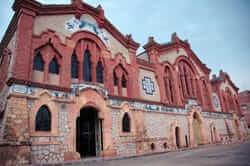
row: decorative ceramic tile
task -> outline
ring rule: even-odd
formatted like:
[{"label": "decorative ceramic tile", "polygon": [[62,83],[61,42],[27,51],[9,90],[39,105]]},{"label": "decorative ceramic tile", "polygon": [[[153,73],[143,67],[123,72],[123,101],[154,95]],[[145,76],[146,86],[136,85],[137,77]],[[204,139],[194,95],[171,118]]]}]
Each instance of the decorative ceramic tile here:
[{"label": "decorative ceramic tile", "polygon": [[144,77],[144,79],[142,81],[142,85],[144,90],[146,94],[150,95],[154,95],[153,94],[155,91],[154,83],[150,77]]},{"label": "decorative ceramic tile", "polygon": [[72,19],[65,21],[65,27],[68,31],[75,32],[83,30],[89,31],[95,34],[101,38],[104,42],[105,44],[109,44],[109,39],[105,33],[103,29],[101,29],[94,23],[90,22],[90,21],[83,18],[78,19],[74,18],[70,18]]}]

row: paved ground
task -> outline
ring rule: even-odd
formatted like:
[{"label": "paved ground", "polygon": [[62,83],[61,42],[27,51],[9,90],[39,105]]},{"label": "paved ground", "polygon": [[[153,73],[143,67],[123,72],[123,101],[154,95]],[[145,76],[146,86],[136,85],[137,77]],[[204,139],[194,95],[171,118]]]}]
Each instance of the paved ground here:
[{"label": "paved ground", "polygon": [[119,160],[108,161],[104,161],[104,163],[99,163],[105,166],[235,166],[250,166],[250,142],[243,144],[221,145],[211,146],[204,148],[197,149],[178,152],[173,152],[157,155],[143,157],[127,159]]},{"label": "paved ground", "polygon": [[[178,152],[172,152],[161,154],[132,158],[115,160],[103,161],[102,160],[91,162],[77,163],[73,166],[250,166],[250,141],[243,144],[219,145],[211,145],[203,147],[197,149],[189,150]],[[69,164],[64,164],[67,165]]]}]

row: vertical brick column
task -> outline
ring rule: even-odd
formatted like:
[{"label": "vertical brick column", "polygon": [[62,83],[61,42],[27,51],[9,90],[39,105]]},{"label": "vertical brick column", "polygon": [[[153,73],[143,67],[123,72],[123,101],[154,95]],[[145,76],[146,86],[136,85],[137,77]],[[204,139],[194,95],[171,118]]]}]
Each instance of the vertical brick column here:
[{"label": "vertical brick column", "polygon": [[[31,154],[30,141],[28,121],[27,100],[24,96],[12,95],[8,98],[7,105],[6,117],[7,115],[6,122],[4,128],[4,140],[7,144],[4,148],[4,153],[7,154],[7,163],[11,163],[14,165],[18,165],[20,166],[27,165],[31,164]],[[1,150],[1,145],[0,148]],[[0,161],[3,162],[5,161]]]},{"label": "vertical brick column", "polygon": [[25,9],[21,9],[19,12],[19,16],[18,17],[19,19],[17,27],[17,35],[16,52],[16,56],[14,61],[13,74],[15,78],[24,79],[28,80],[28,79],[32,77],[30,76],[32,73],[30,68],[29,67],[31,63],[31,59],[32,51],[31,53],[32,47],[32,42],[33,26],[35,17],[35,13],[29,10]]},{"label": "vertical brick column", "polygon": [[[67,48],[64,49],[64,55],[61,62],[60,71],[60,86],[63,86],[70,87],[71,81],[71,59],[73,52],[73,50],[67,47]],[[78,69],[79,71],[79,68]]]},{"label": "vertical brick column", "polygon": [[29,142],[29,134],[28,117],[27,104],[27,100],[25,97],[21,96],[10,96],[7,102],[7,116],[6,127],[4,130],[4,138],[6,141],[23,142]]},{"label": "vertical brick column", "polygon": [[215,108],[213,102],[213,97],[212,93],[213,93],[211,84],[209,81],[207,84],[207,88],[209,89],[207,89],[210,102],[209,100],[209,109],[214,110],[215,110]]},{"label": "vertical brick column", "polygon": [[129,73],[128,78],[129,76],[128,81],[129,79],[128,84],[128,95],[129,97],[138,98],[140,95],[139,88],[140,90],[139,86],[140,82],[139,84],[139,69],[137,65],[136,58],[136,50],[130,48],[129,51],[131,65],[134,66],[130,68],[131,71]]},{"label": "vertical brick column", "polygon": [[[158,67],[155,74],[156,74],[156,76],[157,82],[159,86],[160,92],[160,101],[163,103],[170,103],[170,102],[167,96],[169,94],[165,93],[167,92],[166,88],[167,88],[169,87],[165,87],[165,82],[163,78],[164,74],[164,69],[160,70]],[[158,62],[156,66],[160,65],[158,64]],[[169,90],[167,91],[169,92]]]}]

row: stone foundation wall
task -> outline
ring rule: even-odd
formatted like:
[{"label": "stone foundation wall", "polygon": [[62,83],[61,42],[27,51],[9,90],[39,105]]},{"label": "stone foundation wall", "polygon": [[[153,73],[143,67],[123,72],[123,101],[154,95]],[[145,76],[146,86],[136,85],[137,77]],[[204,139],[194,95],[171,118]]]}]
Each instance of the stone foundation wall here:
[{"label": "stone foundation wall", "polygon": [[178,115],[179,116],[172,114],[172,115],[164,113],[149,113],[145,112],[144,115],[144,122],[148,138],[168,138],[170,133],[170,128],[172,123],[176,122],[177,125],[182,128],[183,132],[184,135],[188,135],[188,127],[187,120],[186,116],[182,116]]},{"label": "stone foundation wall", "polygon": [[27,166],[31,164],[30,161],[30,146],[28,145],[21,145],[6,143],[0,143],[0,165],[5,166]]},{"label": "stone foundation wall", "polygon": [[211,129],[211,124],[214,124],[216,129],[216,131],[221,138],[223,139],[225,137],[229,137],[228,132],[226,128],[225,121],[224,119],[208,118],[204,118],[205,122],[205,125],[207,129],[208,134],[208,138],[210,142],[212,142]]},{"label": "stone foundation wall", "polygon": [[72,131],[69,127],[68,122],[68,112],[67,105],[63,104],[58,104],[57,102],[56,106],[57,106],[59,116],[58,117],[58,123],[59,121],[58,127],[59,131],[57,136],[46,136],[48,137],[42,136],[38,137],[40,136],[31,137],[32,149],[31,147],[32,162],[35,163],[54,163],[63,162],[64,160],[64,154],[69,151],[69,148],[67,144],[65,144],[67,135]]},{"label": "stone foundation wall", "polygon": [[[136,124],[136,132],[135,136],[120,136],[119,126],[120,110],[118,109],[112,111],[112,132],[114,147],[116,150],[118,156],[129,156],[141,154],[146,154],[158,152],[162,152],[171,150],[176,149],[176,146],[173,146],[171,141],[169,139],[171,124],[176,123],[178,127],[182,128],[182,137],[188,136],[188,128],[186,116],[182,116],[172,115],[164,113],[157,113],[147,112],[136,110],[138,111],[132,111],[135,118]],[[141,112],[143,116],[143,123],[139,122],[138,121],[136,112]],[[141,128],[143,128],[146,130],[144,132],[140,132]],[[139,124],[144,126],[138,126]]]},{"label": "stone foundation wall", "polygon": [[[40,164],[64,162],[65,158],[65,153],[72,157],[74,150],[72,151],[67,143],[69,134],[71,134],[74,130],[70,128],[70,123],[75,123],[75,121],[69,121],[69,117],[72,115],[71,104],[60,102],[53,100],[55,106],[53,107],[54,117],[58,118],[58,125],[55,125],[58,132],[54,135],[53,134],[43,135],[45,133],[31,133],[29,129],[29,124],[34,124],[29,122],[32,109],[36,102],[37,98],[28,98],[24,96],[14,95],[10,95],[8,98],[6,110],[6,122],[4,136],[4,140],[10,142],[14,142],[15,144],[0,145],[0,154],[2,154],[0,160],[4,162],[6,166],[13,165]],[[180,137],[181,147],[186,147],[185,136],[189,139],[188,118],[188,114],[182,113],[167,113],[158,111],[149,111],[133,109],[124,106],[120,108],[110,107],[110,110],[112,114],[112,139],[114,148],[117,156],[132,156],[142,154],[146,154],[176,150],[177,147],[175,143],[175,127],[179,127],[181,132]],[[204,117],[205,129],[209,138],[207,139],[211,141],[211,123],[215,126],[216,130],[223,140],[227,141],[227,137],[229,137],[226,121],[235,139],[237,139],[237,132],[234,124],[234,120],[228,119],[208,117]],[[135,129],[135,133],[121,133],[121,119],[124,111],[128,109],[131,117],[131,128]],[[240,130],[244,130],[243,122],[239,120]]]},{"label": "stone foundation wall", "polygon": [[28,120],[27,103],[27,99],[22,96],[18,96],[12,95],[14,96],[9,96],[9,98],[7,102],[6,117],[7,115],[6,123],[4,127],[4,136],[3,140],[5,141],[12,142],[20,143],[21,142],[29,142],[29,138],[30,138],[29,134],[28,125]]},{"label": "stone foundation wall", "polygon": [[32,146],[31,150],[32,159],[32,163],[54,163],[63,162],[64,160],[64,147],[60,145],[40,145],[36,146]]},{"label": "stone foundation wall", "polygon": [[131,156],[136,155],[136,141],[135,136],[120,136],[119,125],[120,111],[118,110],[112,110],[112,131],[113,143],[114,147],[116,150],[117,156]]}]

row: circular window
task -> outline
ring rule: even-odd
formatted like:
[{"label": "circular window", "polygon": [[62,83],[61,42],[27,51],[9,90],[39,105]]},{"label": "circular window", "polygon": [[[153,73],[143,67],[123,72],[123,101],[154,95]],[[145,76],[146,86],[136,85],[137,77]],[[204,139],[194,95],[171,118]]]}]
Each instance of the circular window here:
[{"label": "circular window", "polygon": [[244,111],[248,110],[248,106],[246,105],[242,105],[241,107],[243,111]]}]

